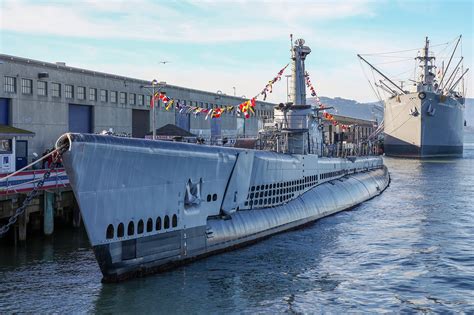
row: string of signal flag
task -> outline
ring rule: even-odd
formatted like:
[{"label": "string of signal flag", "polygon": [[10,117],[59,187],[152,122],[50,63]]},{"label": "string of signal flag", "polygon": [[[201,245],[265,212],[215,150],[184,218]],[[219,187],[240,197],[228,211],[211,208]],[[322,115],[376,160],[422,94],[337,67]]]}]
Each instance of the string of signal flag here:
[{"label": "string of signal flag", "polygon": [[[289,64],[287,64],[277,73],[275,77],[266,84],[262,91],[255,96],[237,105],[226,105],[210,109],[198,106],[186,105],[182,104],[179,100],[175,101],[174,99],[168,97],[165,92],[156,92],[152,97],[150,101],[150,108],[154,107],[157,100],[163,102],[166,112],[173,108],[181,113],[191,113],[196,116],[202,114],[206,115],[204,119],[213,118],[220,118],[225,113],[231,113],[236,112],[238,116],[242,116],[247,119],[251,117],[252,114],[255,114],[256,101],[259,96],[263,96],[263,101],[265,101],[268,94],[273,92],[273,86],[276,82],[281,81],[282,76]],[[341,124],[334,119],[334,116],[324,110],[326,108],[322,103],[312,83],[308,72],[305,73],[306,85],[311,92],[311,96],[314,97],[319,108],[323,110],[323,117],[335,126],[340,125],[344,131],[352,126],[350,125]]]},{"label": "string of signal flag", "polygon": [[199,107],[200,106],[185,105],[180,102],[168,97],[165,92],[156,92],[152,97],[150,101],[150,108],[154,108],[156,100],[159,100],[163,102],[166,112],[173,108],[181,113],[192,113],[196,116],[200,114],[206,114],[206,120],[209,118],[220,118],[222,114],[227,113],[236,112],[238,116],[243,116],[247,119],[251,117],[251,114],[255,114],[255,110],[257,98],[262,94],[264,102],[266,100],[268,93],[272,93],[274,84],[278,81],[280,81],[283,74],[288,65],[288,64],[280,70],[274,78],[267,83],[260,93],[236,106],[232,105],[218,107],[211,109]]}]

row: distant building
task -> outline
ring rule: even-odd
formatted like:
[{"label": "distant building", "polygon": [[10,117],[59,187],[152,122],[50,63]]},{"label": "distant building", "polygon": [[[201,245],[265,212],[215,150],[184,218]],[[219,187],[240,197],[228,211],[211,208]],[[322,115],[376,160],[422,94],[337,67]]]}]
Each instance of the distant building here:
[{"label": "distant building", "polygon": [[[36,136],[28,139],[27,149],[17,153],[26,154],[30,161],[34,152],[40,154],[46,149],[52,147],[59,136],[69,131],[74,132],[94,133],[112,129],[116,133],[123,133],[142,138],[151,130],[152,120],[149,107],[152,90],[143,86],[150,85],[150,81],[142,80],[68,66],[64,63],[50,63],[0,54],[0,125],[12,126],[30,131]],[[220,137],[256,136],[263,123],[263,119],[273,117],[273,103],[257,102],[255,115],[248,119],[238,117],[234,114],[225,114],[219,119],[205,119],[205,115],[195,116],[189,113],[180,113],[174,110],[166,111],[163,104],[158,104],[156,112],[156,129],[170,123],[203,138]],[[162,88],[170,98],[177,100],[182,104],[196,106],[209,109],[226,105],[237,105],[245,100],[241,98],[171,85],[163,83]]]},{"label": "distant building", "polygon": [[[338,122],[338,125],[334,126],[332,122],[323,118],[324,132],[324,141],[329,144],[345,141],[348,143],[355,143],[359,141],[364,141],[376,130],[377,126],[377,122],[374,120],[367,120],[337,115],[332,115],[334,120]],[[342,125],[348,126],[347,128],[343,128]]]}]

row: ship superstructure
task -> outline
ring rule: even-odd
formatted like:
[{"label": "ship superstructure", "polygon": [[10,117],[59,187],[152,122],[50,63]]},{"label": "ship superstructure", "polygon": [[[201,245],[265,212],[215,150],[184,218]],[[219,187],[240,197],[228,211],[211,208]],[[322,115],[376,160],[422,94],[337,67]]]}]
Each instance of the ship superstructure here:
[{"label": "ship superstructure", "polygon": [[301,39],[292,46],[293,80],[293,104],[281,104],[275,108],[275,121],[262,134],[262,141],[266,146],[266,150],[245,149],[87,134],[65,134],[58,141],[57,146],[67,145],[69,149],[63,156],[64,164],[81,211],[88,235],[105,281],[121,280],[129,276],[162,270],[210,254],[251,243],[276,233],[291,229],[356,205],[381,193],[389,184],[389,174],[380,157],[370,156],[344,158],[325,158],[318,154],[322,138],[320,133],[318,111],[305,103],[304,76],[304,60],[311,51]]},{"label": "ship superstructure", "polygon": [[453,57],[461,39],[460,35],[447,65],[438,68],[435,57],[430,51],[430,41],[426,38],[424,47],[419,51],[419,55],[415,58],[419,74],[415,80],[409,80],[414,83],[408,90],[402,85],[396,83],[360,55],[358,56],[379,74],[383,77],[375,86],[390,95],[384,102],[384,119],[383,123],[384,135],[384,150],[386,155],[400,157],[416,157],[420,158],[433,157],[457,157],[463,155],[463,136],[464,90],[461,84],[468,69],[462,70],[462,56],[454,67]]}]

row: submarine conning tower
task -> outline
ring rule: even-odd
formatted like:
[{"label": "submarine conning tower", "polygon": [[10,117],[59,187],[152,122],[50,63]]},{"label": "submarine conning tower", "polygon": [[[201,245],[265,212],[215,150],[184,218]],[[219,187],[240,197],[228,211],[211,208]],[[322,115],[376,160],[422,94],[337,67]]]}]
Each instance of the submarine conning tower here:
[{"label": "submarine conning tower", "polygon": [[274,121],[281,136],[280,144],[276,151],[293,154],[318,154],[321,141],[321,137],[318,127],[318,119],[314,110],[310,105],[306,105],[305,59],[308,54],[312,51],[308,46],[304,46],[305,42],[303,39],[298,39],[293,43],[291,38],[292,43],[291,47],[292,73],[292,83],[290,95],[290,102],[285,104],[282,103],[274,108]]}]

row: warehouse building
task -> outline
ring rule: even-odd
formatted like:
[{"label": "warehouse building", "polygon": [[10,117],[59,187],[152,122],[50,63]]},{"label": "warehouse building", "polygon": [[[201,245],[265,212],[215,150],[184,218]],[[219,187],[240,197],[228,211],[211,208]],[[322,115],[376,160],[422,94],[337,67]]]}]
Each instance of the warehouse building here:
[{"label": "warehouse building", "polygon": [[[115,134],[125,134],[135,137],[143,138],[151,129],[153,118],[150,109],[150,100],[153,92],[149,81],[137,79],[68,66],[64,63],[49,63],[8,55],[0,54],[0,125],[15,127],[35,135],[32,137],[16,137],[17,169],[33,158],[33,153],[41,154],[46,149],[51,148],[60,135],[67,132],[95,133],[112,129]],[[200,137],[210,140],[214,138],[225,137],[231,138],[256,136],[265,119],[272,117],[274,104],[257,101],[255,115],[248,119],[240,118],[235,113],[227,113],[218,119],[206,119],[204,115],[197,115],[172,109],[166,110],[164,104],[157,103],[155,120],[157,129],[168,124],[174,124]],[[160,82],[154,87],[165,92],[171,98],[183,105],[197,106],[209,109],[217,107],[241,104],[245,100],[237,97],[176,86]]]}]

